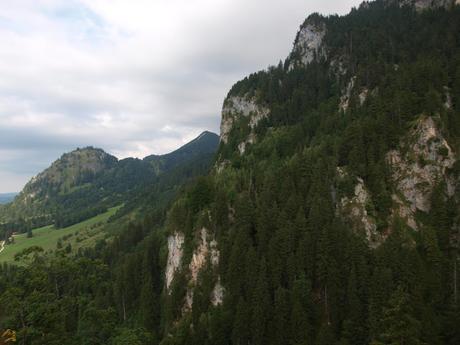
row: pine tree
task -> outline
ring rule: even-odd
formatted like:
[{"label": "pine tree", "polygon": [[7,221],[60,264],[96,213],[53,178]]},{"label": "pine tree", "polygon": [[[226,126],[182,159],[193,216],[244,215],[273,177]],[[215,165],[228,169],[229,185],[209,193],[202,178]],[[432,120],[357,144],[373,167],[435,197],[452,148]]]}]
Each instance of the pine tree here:
[{"label": "pine tree", "polygon": [[312,319],[313,311],[313,306],[311,302],[311,295],[310,297],[311,289],[307,282],[304,274],[302,274],[294,283],[291,300],[290,317],[289,321],[290,329],[290,345],[307,345],[312,343],[312,326],[310,320]]},{"label": "pine tree", "polygon": [[389,301],[389,305],[384,309],[383,316],[383,328],[380,334],[379,340],[382,344],[395,345],[420,345],[424,343],[420,340],[421,330],[421,323],[414,317],[409,296],[407,292],[400,286],[392,295]]},{"label": "pine tree", "polygon": [[251,330],[253,342],[255,344],[266,344],[267,340],[267,328],[270,313],[271,315],[269,288],[267,282],[267,271],[265,259],[261,259],[257,281],[254,292],[252,308]]},{"label": "pine tree", "polygon": [[364,308],[358,293],[357,279],[356,275],[355,268],[353,267],[349,276],[347,296],[348,300],[347,307],[347,317],[343,324],[343,336],[349,344],[368,344],[367,338],[366,321]]}]

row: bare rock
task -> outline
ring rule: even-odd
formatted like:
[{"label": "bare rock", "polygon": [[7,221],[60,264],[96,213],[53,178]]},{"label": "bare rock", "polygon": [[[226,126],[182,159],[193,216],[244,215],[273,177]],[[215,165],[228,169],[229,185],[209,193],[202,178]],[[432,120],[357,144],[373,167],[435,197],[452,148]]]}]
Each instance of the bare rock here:
[{"label": "bare rock", "polygon": [[[375,248],[382,243],[383,237],[377,230],[376,220],[367,212],[367,206],[372,202],[368,191],[364,184],[364,182],[361,178],[357,178],[354,190],[354,195],[351,197],[344,197],[340,200],[339,209],[340,214],[350,223],[355,232],[364,234],[370,247]],[[344,177],[346,173],[341,168],[338,172],[338,177]]]},{"label": "bare rock", "polygon": [[165,271],[166,287],[168,290],[174,277],[174,275],[181,265],[183,254],[183,250],[184,236],[182,233],[176,232],[174,234],[168,237],[168,254],[166,270]]},{"label": "bare rock", "polygon": [[[184,307],[185,311],[192,309],[193,299],[193,288],[197,285],[199,272],[203,269],[209,260],[210,264],[215,268],[219,263],[220,252],[217,247],[217,240],[211,239],[207,229],[203,227],[200,232],[200,242],[193,254],[189,266],[190,278],[187,291],[185,304]],[[211,301],[214,299],[218,301],[221,292],[223,294],[223,287],[218,287],[214,297],[210,295]],[[219,300],[223,300],[221,296]]]},{"label": "bare rock", "polygon": [[417,210],[425,212],[429,212],[431,207],[430,203],[432,191],[437,184],[442,181],[446,182],[448,195],[452,196],[455,191],[455,182],[450,179],[448,175],[447,170],[453,166],[456,160],[453,151],[436,126],[432,117],[422,117],[418,122],[415,129],[411,133],[410,138],[401,144],[401,149],[390,151],[387,155],[387,161],[392,168],[393,178],[400,194],[404,199],[393,197],[397,202],[402,218],[408,219],[411,227],[416,228],[411,219]]},{"label": "bare rock", "polygon": [[355,76],[350,79],[350,80],[345,89],[340,99],[339,110],[346,112],[348,109],[353,89],[355,85],[356,80],[356,76]]},{"label": "bare rock", "polygon": [[221,133],[220,137],[222,142],[227,143],[229,134],[233,127],[233,125],[238,118],[242,116],[246,117],[250,117],[249,124],[252,131],[255,128],[259,121],[269,115],[269,109],[258,104],[254,98],[234,96],[226,100],[222,112],[222,117],[220,129]]}]

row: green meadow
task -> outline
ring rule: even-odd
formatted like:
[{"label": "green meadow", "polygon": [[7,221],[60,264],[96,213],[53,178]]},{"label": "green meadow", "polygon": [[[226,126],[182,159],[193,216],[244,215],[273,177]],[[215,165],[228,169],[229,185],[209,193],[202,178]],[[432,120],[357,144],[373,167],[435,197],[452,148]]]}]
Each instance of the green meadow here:
[{"label": "green meadow", "polygon": [[80,248],[87,247],[94,245],[97,240],[104,238],[106,234],[100,229],[105,225],[107,221],[120,207],[113,207],[105,213],[101,214],[77,224],[61,229],[57,229],[52,225],[39,228],[33,230],[33,237],[28,238],[26,233],[14,236],[14,243],[5,246],[4,250],[0,254],[0,263],[5,262],[13,262],[15,255],[32,246],[38,246],[44,249],[45,252],[50,252],[56,250],[58,246],[58,242],[60,242],[60,249],[65,250],[67,246],[70,250],[75,251]]}]

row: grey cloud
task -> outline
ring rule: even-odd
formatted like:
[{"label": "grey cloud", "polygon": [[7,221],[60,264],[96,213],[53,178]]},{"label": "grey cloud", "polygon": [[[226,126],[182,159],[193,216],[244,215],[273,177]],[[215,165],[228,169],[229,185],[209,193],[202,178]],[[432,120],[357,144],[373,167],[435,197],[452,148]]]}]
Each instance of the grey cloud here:
[{"label": "grey cloud", "polygon": [[177,0],[165,2],[140,1],[77,0],[70,2],[62,0],[21,0],[0,5],[0,37],[3,41],[0,51],[0,192],[18,190],[31,177],[47,166],[64,152],[79,147],[90,145],[100,147],[120,157],[131,155],[140,157],[153,153],[164,153],[178,147],[205,129],[218,132],[222,102],[232,84],[250,73],[278,63],[288,55],[298,27],[308,14],[315,11],[326,13],[346,13],[361,0],[322,1],[318,0],[251,0],[197,0],[192,3],[188,0]]}]

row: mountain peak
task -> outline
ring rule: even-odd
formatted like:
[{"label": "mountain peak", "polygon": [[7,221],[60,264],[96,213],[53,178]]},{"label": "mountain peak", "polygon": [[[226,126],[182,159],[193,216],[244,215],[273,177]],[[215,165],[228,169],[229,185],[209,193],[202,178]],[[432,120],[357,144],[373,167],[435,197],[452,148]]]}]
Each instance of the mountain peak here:
[{"label": "mountain peak", "polygon": [[326,26],[322,16],[316,13],[310,15],[301,26],[295,40],[293,50],[290,57],[291,59],[290,69],[291,69],[299,65],[307,65],[315,59],[315,57],[322,57],[327,55],[323,45],[323,40],[326,34]]},{"label": "mountain peak", "polygon": [[204,131],[194,139],[189,143],[191,143],[196,141],[205,140],[211,139],[211,140],[217,137],[218,139],[218,135],[212,132],[206,130]]},{"label": "mountain peak", "polygon": [[208,154],[210,155],[215,153],[219,144],[219,136],[216,134],[209,131],[204,131],[197,137],[173,152],[162,155],[151,155],[144,158],[144,161],[150,162],[154,166],[156,171],[164,171],[176,166],[179,162],[184,163],[182,162],[193,160],[194,158],[203,154]]}]

